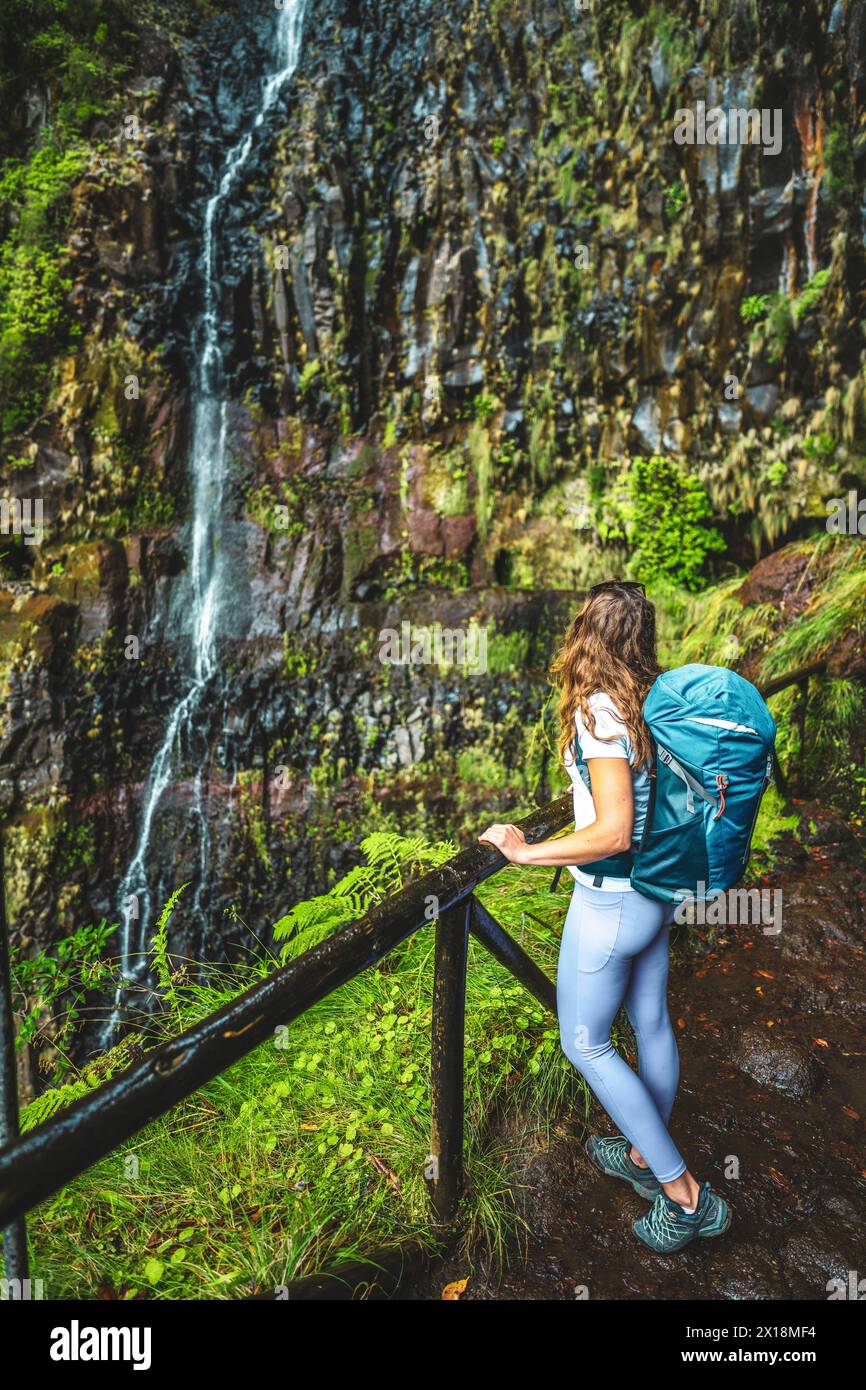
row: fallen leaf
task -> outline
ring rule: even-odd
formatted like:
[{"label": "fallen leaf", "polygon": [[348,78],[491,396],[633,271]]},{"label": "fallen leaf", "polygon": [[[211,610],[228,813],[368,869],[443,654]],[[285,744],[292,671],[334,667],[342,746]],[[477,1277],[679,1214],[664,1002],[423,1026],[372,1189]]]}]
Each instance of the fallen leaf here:
[{"label": "fallen leaf", "polygon": [[818,1046],[827,1048],[829,1045],[827,1041],[821,1038],[816,1038],[812,1041]]},{"label": "fallen leaf", "polygon": [[858,1112],[849,1106],[843,1106],[842,1111],[848,1116],[853,1119],[858,1120],[861,1118]]},{"label": "fallen leaf", "polygon": [[468,1285],[468,1277],[464,1279],[450,1283],[443,1288],[441,1296],[442,1300],[459,1300]]},{"label": "fallen leaf", "polygon": [[397,1174],[386,1166],[381,1159],[374,1155],[368,1155],[369,1160],[379,1173],[386,1177],[389,1185],[399,1196],[402,1189],[402,1184],[401,1180]]}]

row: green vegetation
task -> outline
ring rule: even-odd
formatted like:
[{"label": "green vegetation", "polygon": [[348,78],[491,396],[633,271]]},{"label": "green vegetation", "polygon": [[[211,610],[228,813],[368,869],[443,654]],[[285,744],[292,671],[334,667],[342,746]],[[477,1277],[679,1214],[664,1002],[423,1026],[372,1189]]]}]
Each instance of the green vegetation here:
[{"label": "green vegetation", "polygon": [[828,131],[825,148],[825,159],[826,169],[824,177],[824,185],[830,205],[835,208],[848,201],[856,190],[856,177],[853,152],[847,128],[837,124]]},{"label": "green vegetation", "polygon": [[55,1087],[70,1073],[69,1048],[83,1020],[88,992],[111,989],[115,981],[115,970],[103,958],[108,943],[116,928],[103,919],[99,925],[82,927],[34,957],[29,957],[19,950],[13,961],[14,984],[13,1007],[18,1018],[18,1046],[33,1046],[38,1050],[40,1071],[51,1074]]},{"label": "green vegetation", "polygon": [[859,639],[866,629],[866,573],[858,545],[829,536],[814,543],[804,543],[800,548],[814,549],[814,566],[822,571],[822,581],[805,612],[784,627],[764,656],[761,672],[763,678],[768,679],[821,659],[833,643],[848,634]]},{"label": "green vegetation", "polygon": [[487,669],[492,672],[504,672],[518,674],[526,670],[529,661],[532,644],[532,635],[527,629],[518,629],[507,633],[493,632],[489,638],[487,653]]},{"label": "green vegetation", "polygon": [[[834,249],[834,345],[827,327],[796,342],[803,377],[782,374],[776,427],[744,427],[728,446],[710,435],[714,409],[673,365],[670,387],[661,383],[652,345],[689,366],[699,343],[714,362],[740,283],[725,255],[718,291],[707,292],[707,230],[691,226],[688,186],[656,139],[661,112],[680,99],[695,33],[662,5],[612,7],[520,51],[521,6],[493,0],[494,23],[509,15],[509,115],[491,112],[478,144],[503,160],[470,223],[485,243],[460,247],[448,211],[376,177],[347,225],[349,258],[326,251],[316,269],[330,279],[335,321],[300,372],[296,420],[285,418],[286,395],[250,388],[252,431],[240,430],[237,480],[275,573],[289,574],[289,539],[320,535],[323,516],[343,533],[344,564],[313,544],[309,592],[320,592],[318,565],[359,612],[427,585],[458,591],[493,574],[506,585],[578,593],[602,565],[644,580],[658,605],[662,661],[715,660],[762,680],[846,649],[857,671],[866,627],[866,586],[858,542],[833,538],[797,543],[785,602],[742,600],[743,575],[706,589],[724,546],[712,516],[740,514],[759,544],[812,516],[830,466],[853,481],[863,421],[863,380],[850,384],[847,361],[857,350],[852,248]],[[170,1114],[42,1207],[32,1220],[37,1266],[53,1298],[105,1288],[121,1296],[240,1295],[391,1240],[425,1237],[432,926]],[[465,834],[479,806],[530,801],[562,771],[551,759],[548,710],[528,737],[522,715],[544,658],[545,635],[523,629],[492,633],[481,696],[453,672],[435,693],[460,699],[441,736],[425,712],[423,762],[393,770],[404,673],[381,665],[371,642],[351,709],[362,768],[349,768],[338,725],[314,714],[285,751],[293,782],[312,784],[300,872],[331,890],[290,909],[274,927],[275,952],[221,971],[174,959],[169,928],[187,905],[180,889],[165,906],[152,944],[161,1012],[108,1057],[77,1072],[69,1058],[93,991],[108,995],[116,975],[107,923],[81,929],[33,961],[16,960],[21,1045],[35,1050],[52,1087],[26,1110],[25,1125],[35,1124],[152,1046],[307,949],[455,848],[428,835]],[[76,349],[68,218],[104,119],[116,118],[121,56],[135,49],[129,0],[8,0],[3,14],[4,76],[0,96],[0,412],[4,430],[16,434],[40,417],[58,356]],[[558,1050],[554,1023],[473,943],[470,960],[467,1053],[469,1190],[464,1225],[495,1251],[521,1218],[507,1160],[562,1102],[583,1104],[582,1088]],[[58,433],[68,433],[78,410],[93,450],[62,544],[93,519],[105,535],[116,500],[119,534],[172,523],[175,499],[151,474],[158,451],[135,448],[161,395],[147,360],[130,362],[149,399],[123,413],[118,372],[83,364]],[[850,804],[855,825],[866,819],[863,681],[822,676],[811,681],[808,715],[796,688],[773,697],[782,765],[806,786]],[[8,868],[15,906],[57,874],[62,921],[103,854],[90,826],[61,830],[47,818],[38,836],[18,827]],[[260,770],[239,771],[234,834],[246,857],[237,877],[250,897],[269,895],[293,868],[289,833],[271,817]],[[500,874],[481,894],[546,969],[552,971],[565,899],[548,896],[549,872]],[[666,456],[620,461],[633,412],[636,350],[669,417],[682,410],[683,447],[704,454],[700,479]],[[748,295],[739,308],[756,350],[780,359],[802,321],[831,298],[826,268],[797,294]],[[104,787],[110,780],[111,709],[89,676],[105,673],[119,644],[109,632],[69,654],[70,709],[105,703],[88,721]],[[331,120],[303,91],[273,164],[273,208],[300,150],[317,216],[331,178],[309,140]],[[280,673],[287,683],[330,680],[333,651],[286,633]],[[35,582],[39,602],[101,587],[65,547]],[[763,872],[797,819],[771,791],[757,823],[752,869]],[[827,202],[844,205],[856,185],[848,130],[833,126],[826,140]],[[458,330],[481,345],[484,387],[446,387],[445,363]],[[8,610],[16,663],[38,659],[37,628]],[[406,519],[423,487],[424,523],[401,539],[391,506],[398,470]],[[375,805],[380,816],[348,873],[332,881],[356,853],[356,826]],[[371,406],[371,438],[344,445],[355,400],[358,421]],[[12,439],[7,466],[29,470],[38,445]],[[418,356],[388,349],[414,333],[430,369],[424,392]],[[47,120],[24,124],[20,107],[48,93]],[[373,126],[390,133],[410,128],[384,102]],[[107,300],[109,322],[140,297],[135,287]],[[8,577],[26,576],[20,537],[10,540]],[[94,180],[81,227],[104,215]],[[367,635],[344,628],[345,655],[358,657]],[[647,239],[660,192],[667,233]],[[709,24],[708,77],[724,42]],[[172,125],[162,136],[183,155],[185,132]],[[667,97],[658,84],[657,57],[669,66]],[[389,460],[371,446],[379,420]],[[451,155],[449,131],[429,167]],[[821,249],[829,253],[831,227],[820,221]],[[585,241],[591,274],[574,265]],[[326,827],[327,848],[305,853]]]},{"label": "green vegetation", "polygon": [[7,149],[21,125],[17,119],[21,99],[28,93],[47,90],[51,93],[52,127],[65,137],[80,134],[95,117],[104,116],[111,110],[111,95],[133,55],[137,42],[134,6],[119,0],[6,0],[0,23],[0,37],[4,53],[4,69],[9,75],[0,89],[0,123]]},{"label": "green vegetation", "polygon": [[[433,905],[430,923],[382,961],[286,1027],[276,1027],[274,1038],[102,1160],[30,1215],[32,1271],[54,1298],[238,1298],[371,1253],[385,1244],[434,1243],[424,1176],[429,1146],[429,1041],[432,1009]],[[585,1114],[590,1097],[561,1051],[556,1023],[477,943],[470,942],[466,1019],[466,1191],[461,1210],[462,1251],[467,1261],[502,1259],[507,1241],[524,1228],[517,1171],[564,1106]],[[23,1127],[28,1130],[103,1082],[166,1037],[175,1035],[269,974],[278,961],[263,951],[248,965],[208,970],[206,982],[170,949],[172,914],[183,910],[183,885],[166,902],[152,938],[152,962],[161,1014],[71,1080],[56,1067],[52,1086],[24,1110]],[[449,859],[456,846],[415,836],[375,833],[361,842],[363,861],[319,897],[296,905],[274,928],[284,958],[296,958],[423,870]],[[481,899],[545,970],[553,975],[567,894],[549,894],[550,871],[506,870],[482,888]],[[59,990],[54,965],[14,961],[16,994],[49,1006],[80,986],[68,964]],[[104,924],[63,942],[57,956],[104,988],[114,978],[102,960],[107,934]],[[772,862],[774,841],[797,824],[772,790],[765,799],[754,840],[753,869],[763,873]],[[690,951],[706,945],[697,929],[682,940]],[[21,1047],[40,1040],[34,1026],[20,1034]]]},{"label": "green vegetation", "polygon": [[680,217],[688,202],[688,190],[682,180],[677,180],[665,190],[663,202],[664,216],[669,224],[675,221]]},{"label": "green vegetation", "polygon": [[433,556],[417,555],[405,548],[391,562],[387,571],[387,580],[383,589],[383,597],[390,598],[408,589],[427,586],[435,586],[457,591],[466,589],[469,584],[468,566],[466,561],[460,558],[449,558]]},{"label": "green vegetation", "polygon": [[[72,285],[65,271],[65,239],[71,187],[86,168],[89,157],[86,140],[93,119],[107,114],[135,40],[121,5],[101,0],[10,0],[4,7],[0,30],[6,76],[0,87],[0,219],[8,230],[0,251],[0,427],[5,434],[22,429],[37,415],[49,385],[54,361],[71,347],[78,332],[66,298]],[[22,131],[21,103],[36,92],[44,95],[51,118],[26,145]]]},{"label": "green vegetation", "polygon": [[52,233],[58,229],[61,221],[60,213],[72,184],[86,168],[88,157],[86,147],[74,142],[68,149],[49,144],[38,147],[28,161],[6,163],[0,181],[0,203],[14,205],[18,214],[17,236],[23,246],[38,246],[51,239]]},{"label": "green vegetation", "polygon": [[634,549],[630,567],[647,582],[668,578],[690,590],[698,590],[705,582],[707,561],[710,554],[725,549],[719,532],[707,525],[712,515],[709,499],[698,479],[685,473],[677,463],[662,456],[653,456],[648,461],[640,458],[633,459],[628,481],[627,534]]},{"label": "green vegetation", "polygon": [[309,391],[312,384],[316,378],[322,372],[322,364],[320,359],[313,359],[305,363],[305,364],[300,374],[298,387],[299,393],[303,396]]},{"label": "green vegetation", "polygon": [[765,318],[770,302],[770,296],[765,294],[747,296],[743,301],[740,308],[741,319],[746,323],[753,323]]},{"label": "green vegetation", "polygon": [[784,836],[797,831],[801,817],[795,812],[789,811],[781,794],[772,784],[764,795],[753,835],[747,879],[759,877],[772,869],[777,860],[776,843]]},{"label": "green vegetation", "polygon": [[431,455],[425,473],[425,498],[441,516],[447,517],[465,514],[470,510],[468,479],[468,466],[475,464],[465,445],[441,451]]},{"label": "green vegetation", "polygon": [[[862,645],[866,631],[866,576],[859,539],[826,535],[787,546],[794,588],[799,574],[810,579],[810,597],[784,613],[777,602],[745,605],[739,597],[743,576],[727,581],[693,601],[684,638],[676,650],[679,662],[699,661],[743,667],[748,662],[749,675],[757,684],[816,663],[847,642],[855,652]],[[801,744],[799,692],[792,688],[775,695],[769,703],[779,726],[777,745],[782,767],[800,774],[802,783],[820,788],[820,797],[849,806],[859,805],[859,794],[850,774],[851,751],[862,746],[862,733],[866,720],[866,701],[861,681],[820,675],[811,679],[805,738]]]},{"label": "green vegetation", "polygon": [[806,458],[832,458],[838,449],[838,441],[824,431],[818,435],[807,434],[803,443],[803,453]]},{"label": "green vegetation", "polygon": [[766,477],[771,486],[776,487],[781,485],[785,480],[788,474],[788,464],[783,460],[775,460],[766,469]]},{"label": "green vegetation", "polygon": [[166,491],[165,484],[157,478],[148,477],[136,488],[132,516],[132,524],[137,528],[144,529],[168,524],[174,520],[176,507],[174,495]]},{"label": "green vegetation", "polygon": [[479,394],[472,398],[471,407],[472,415],[475,420],[483,424],[494,414],[497,408],[497,403],[495,399],[483,394]]},{"label": "green vegetation", "polygon": [[643,77],[643,65],[647,53],[654,48],[661,58],[670,76],[670,84],[664,105],[665,111],[671,107],[681,79],[693,61],[695,38],[693,29],[663,3],[653,3],[639,16],[631,15],[622,22],[616,47],[620,77],[626,94],[625,107],[632,105]]},{"label": "green vegetation", "polygon": [[314,671],[316,663],[316,654],[310,646],[299,642],[296,634],[290,636],[287,630],[284,634],[284,658],[283,667],[285,675],[291,679],[302,679]]},{"label": "green vegetation", "polygon": [[772,294],[752,295],[745,298],[740,307],[740,314],[743,321],[755,325],[750,340],[754,349],[759,350],[766,344],[768,358],[775,363],[784,353],[792,333],[796,331],[802,319],[819,305],[829,280],[830,270],[822,269],[815,273],[798,296],[792,297],[781,291]]},{"label": "green vegetation", "polygon": [[[120,1298],[238,1297],[376,1248],[384,1242],[431,1241],[424,1172],[429,1146],[429,1038],[432,1002],[433,925],[285,1029],[276,1029],[273,1045],[261,1047],[41,1206],[30,1218],[34,1277],[42,1277],[52,1297],[93,1297],[107,1287]],[[507,1235],[520,1225],[519,1194],[507,1160],[566,1103],[585,1110],[587,1093],[559,1047],[557,1024],[486,952],[471,942],[466,1011],[467,1191],[463,1215],[464,1239],[498,1258]],[[450,856],[455,846],[380,835],[362,843],[366,862],[323,897],[297,906],[277,928],[292,955],[299,953],[399,885],[411,871]],[[218,1007],[274,968],[271,958],[198,982],[170,953],[169,927],[180,889],[163,911],[153,948],[158,987],[167,1012],[134,1042],[146,1048]],[[485,887],[481,896],[547,971],[553,972],[566,896],[549,894],[549,871],[506,871]],[[129,1041],[61,1092],[50,1092],[24,1112],[25,1128],[129,1060]],[[491,1138],[490,1119],[509,1125],[509,1140]]]},{"label": "green vegetation", "polygon": [[860,762],[849,762],[840,771],[848,792],[847,802],[850,809],[850,821],[851,825],[861,830],[866,826],[866,770]]},{"label": "green vegetation", "polygon": [[356,919],[371,904],[381,900],[397,890],[417,872],[442,864],[456,852],[456,846],[450,842],[428,845],[422,835],[406,837],[375,831],[366,837],[361,846],[367,862],[352,869],[327,893],[297,905],[274,925],[274,938],[288,942],[282,949],[283,961],[292,958],[313,946],[344,924]]},{"label": "green vegetation", "polygon": [[48,381],[54,354],[68,345],[74,330],[69,317],[66,297],[72,283],[61,272],[57,257],[46,251],[7,245],[0,249],[0,427],[5,434],[26,424],[37,411]]}]

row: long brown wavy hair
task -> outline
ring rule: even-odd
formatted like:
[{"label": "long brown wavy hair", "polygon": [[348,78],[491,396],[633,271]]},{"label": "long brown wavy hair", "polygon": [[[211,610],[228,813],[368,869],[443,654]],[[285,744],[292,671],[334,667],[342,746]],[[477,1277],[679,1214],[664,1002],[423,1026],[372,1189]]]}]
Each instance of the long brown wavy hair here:
[{"label": "long brown wavy hair", "polygon": [[603,692],[614,702],[629,732],[639,768],[650,765],[652,754],[651,738],[642,713],[644,699],[660,671],[656,654],[655,608],[646,597],[643,586],[629,581],[609,580],[592,588],[569,628],[550,669],[551,680],[560,687],[558,752],[563,759],[575,737],[574,717],[578,709],[586,726],[595,737],[595,719],[589,702],[594,693]]}]

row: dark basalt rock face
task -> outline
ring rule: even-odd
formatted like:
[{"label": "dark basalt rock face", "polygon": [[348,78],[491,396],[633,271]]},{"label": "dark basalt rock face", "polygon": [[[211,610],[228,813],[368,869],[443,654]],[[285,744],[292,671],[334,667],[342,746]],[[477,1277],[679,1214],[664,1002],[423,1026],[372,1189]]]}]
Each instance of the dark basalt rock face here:
[{"label": "dark basalt rock face", "polygon": [[[672,452],[703,477],[737,560],[795,533],[862,469],[865,379],[857,317],[863,280],[864,20],[860,6],[680,2],[657,33],[640,5],[450,0],[319,0],[308,16],[299,70],[261,129],[219,224],[219,323],[226,356],[231,460],[224,542],[233,580],[222,627],[223,678],[166,793],[154,841],[154,892],[164,894],[197,870],[187,815],[192,777],[201,769],[214,828],[208,922],[180,929],[179,949],[193,955],[230,948],[239,929],[222,912],[232,901],[259,930],[350,862],[377,772],[388,776],[388,804],[411,825],[420,798],[441,833],[468,832],[474,807],[548,794],[549,756],[510,783],[502,770],[526,765],[526,738],[547,695],[543,667],[582,587],[621,566],[622,551],[600,545],[599,529],[629,453]],[[15,444],[5,495],[43,498],[47,538],[0,594],[5,714],[0,751],[0,801],[12,818],[11,915],[26,936],[42,940],[90,917],[114,917],[149,766],[183,683],[186,657],[174,607],[190,554],[188,469],[203,213],[226,152],[248,127],[273,60],[271,13],[224,6],[204,20],[195,6],[151,4],[142,9],[142,44],[127,98],[139,135],[94,129],[91,161],[74,190],[69,246],[71,296],[83,338],[61,363],[47,414]],[[461,627],[478,618],[493,653],[486,674],[382,665],[379,632],[409,623]],[[701,100],[782,110],[782,152],[675,145],[673,112]],[[467,802],[454,807],[454,757],[471,750],[494,763],[486,781],[461,774]],[[771,296],[783,283],[790,308],[743,319],[746,297]],[[739,398],[725,397],[727,377],[739,378]]]}]

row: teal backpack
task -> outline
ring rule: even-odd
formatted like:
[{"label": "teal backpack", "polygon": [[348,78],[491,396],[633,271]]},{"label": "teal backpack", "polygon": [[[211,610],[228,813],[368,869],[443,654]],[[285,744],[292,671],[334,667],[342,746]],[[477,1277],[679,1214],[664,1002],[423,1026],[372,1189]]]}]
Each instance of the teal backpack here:
[{"label": "teal backpack", "polygon": [[655,681],[644,704],[644,716],[653,740],[655,765],[645,826],[640,842],[625,854],[580,867],[597,875],[630,876],[632,886],[646,896],[671,904],[691,895],[697,900],[735,886],[745,870],[761,800],[771,778],[776,725],[762,696],[750,682],[727,668],[691,664],[663,674]]}]

